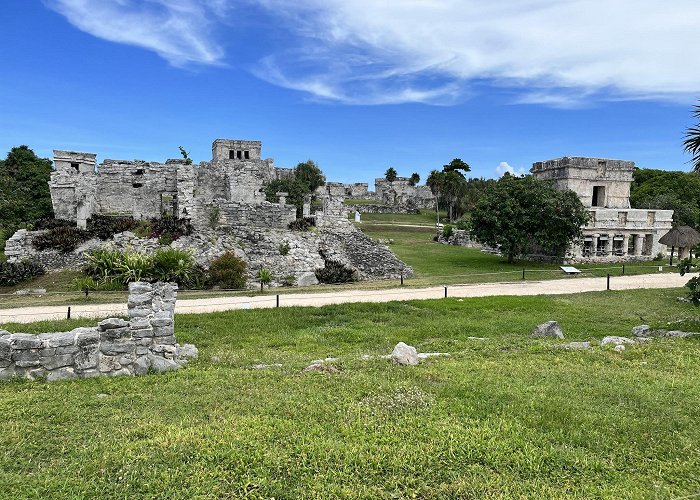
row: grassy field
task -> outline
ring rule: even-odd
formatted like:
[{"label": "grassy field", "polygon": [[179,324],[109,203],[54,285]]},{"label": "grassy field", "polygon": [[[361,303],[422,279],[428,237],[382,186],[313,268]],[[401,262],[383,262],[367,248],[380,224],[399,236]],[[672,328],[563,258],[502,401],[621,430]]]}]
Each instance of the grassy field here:
[{"label": "grassy field", "polygon": [[[694,495],[700,491],[700,386],[697,382],[700,338],[662,340],[631,346],[622,355],[605,348],[570,352],[559,347],[561,341],[531,339],[528,334],[534,325],[553,318],[560,322],[568,340],[594,340],[606,335],[628,335],[631,327],[644,321],[654,326],[685,319],[681,327],[698,330],[698,308],[676,302],[679,290],[594,293],[556,297],[495,298],[333,306],[316,309],[253,310],[205,315],[178,315],[176,327],[179,342],[197,343],[201,358],[178,372],[134,378],[98,379],[52,383],[1,383],[0,481],[3,498],[337,498],[526,498],[670,498]],[[450,352],[452,357],[431,359],[416,367],[400,367],[376,356],[387,353],[401,339],[424,351]],[[312,360],[337,355],[340,374],[301,373]],[[76,321],[1,326],[16,331],[62,330],[91,322]],[[281,363],[282,367],[259,370],[251,368],[258,363]]]}]

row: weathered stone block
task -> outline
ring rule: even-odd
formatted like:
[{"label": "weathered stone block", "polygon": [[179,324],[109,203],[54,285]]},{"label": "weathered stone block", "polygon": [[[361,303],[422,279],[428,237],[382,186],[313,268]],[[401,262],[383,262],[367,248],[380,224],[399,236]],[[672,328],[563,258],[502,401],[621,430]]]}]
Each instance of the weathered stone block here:
[{"label": "weathered stone block", "polygon": [[153,287],[150,283],[144,282],[133,282],[129,284],[129,295],[145,294],[153,291]]},{"label": "weathered stone block", "polygon": [[169,326],[173,324],[173,319],[171,313],[164,311],[159,312],[155,313],[153,318],[151,318],[150,322],[153,327],[162,327]]},{"label": "weathered stone block", "polygon": [[114,356],[127,353],[131,353],[135,351],[136,346],[134,342],[102,342],[100,345],[100,351],[104,354],[110,356]]},{"label": "weathered stone block", "polygon": [[99,335],[96,331],[91,333],[79,334],[75,340],[79,350],[75,355],[75,368],[78,370],[86,370],[98,367],[99,351]]},{"label": "weathered stone block", "polygon": [[118,360],[117,356],[101,355],[99,358],[99,368],[100,372],[105,373],[119,370],[122,368]]},{"label": "weathered stone block", "polygon": [[168,345],[175,345],[176,343],[176,339],[174,335],[170,335],[172,336],[157,337],[157,341],[159,344]]},{"label": "weathered stone block", "polygon": [[36,336],[41,339],[46,347],[53,348],[74,345],[75,343],[75,333],[71,331],[72,332],[51,333],[43,334]]},{"label": "weathered stone block", "polygon": [[132,376],[131,372],[128,368],[124,367],[120,369],[109,373],[107,375],[115,377],[119,376]]},{"label": "weathered stone block", "polygon": [[153,346],[152,346],[150,350],[152,354],[153,354],[171,359],[176,356],[177,351],[177,347],[175,345],[165,344],[158,344]]},{"label": "weathered stone block", "polygon": [[195,345],[191,344],[185,344],[181,346],[176,346],[176,356],[183,358],[191,358],[193,359],[198,357],[198,350]]},{"label": "weathered stone block", "polygon": [[150,321],[145,317],[143,318],[135,318],[130,321],[130,328],[133,330],[138,330],[150,328]]},{"label": "weathered stone block", "polygon": [[7,360],[11,360],[11,353],[10,340],[6,338],[0,338],[0,361]]},{"label": "weathered stone block", "polygon": [[152,328],[147,328],[149,329],[132,330],[132,336],[134,339],[147,338],[151,338],[154,336],[154,332]]},{"label": "weathered stone block", "polygon": [[106,341],[110,341],[120,339],[131,338],[131,329],[127,327],[120,327],[122,328],[117,328],[103,331],[101,334],[101,340]]},{"label": "weathered stone block", "polygon": [[152,345],[154,340],[152,337],[145,337],[143,338],[135,339],[135,342],[137,346],[148,347]]},{"label": "weathered stone block", "polygon": [[10,343],[11,347],[15,350],[32,349],[40,349],[43,345],[41,339],[34,335],[22,333],[18,333],[10,336]]},{"label": "weathered stone block", "polygon": [[130,294],[128,298],[128,308],[149,307],[153,299],[153,295],[150,293],[145,293],[143,294]]},{"label": "weathered stone block", "polygon": [[39,350],[35,349],[24,349],[26,350],[13,351],[12,356],[12,360],[16,366],[21,367],[32,367],[41,365],[40,359]]},{"label": "weathered stone block", "polygon": [[128,314],[130,318],[141,318],[148,317],[153,312],[152,309],[148,308],[131,308],[128,310]]},{"label": "weathered stone block", "polygon": [[2,368],[0,368],[0,380],[8,380],[12,379],[15,375],[15,369],[14,365],[10,365],[10,366]]},{"label": "weathered stone block", "polygon": [[28,379],[33,381],[45,378],[47,375],[47,370],[42,367],[35,368],[30,368],[25,372],[24,377]]},{"label": "weathered stone block", "polygon": [[48,370],[54,370],[61,367],[65,367],[74,364],[74,356],[71,354],[67,354],[65,355],[56,355],[48,357],[42,357],[40,358],[42,366]]},{"label": "weathered stone block", "polygon": [[101,331],[127,327],[130,326],[128,322],[122,319],[118,318],[108,318],[98,323],[98,330]]},{"label": "weathered stone block", "polygon": [[532,332],[532,337],[550,337],[563,339],[564,337],[563,333],[559,324],[555,321],[549,321],[535,327]]},{"label": "weathered stone block", "polygon": [[174,327],[172,326],[162,326],[158,327],[154,327],[153,329],[153,333],[154,337],[157,337],[170,336],[174,335]]},{"label": "weathered stone block", "polygon": [[[77,353],[79,349],[77,345],[73,345],[71,346],[59,347],[55,349],[55,354],[58,355],[73,354]],[[45,355],[43,354],[44,350],[42,350],[42,355]]]},{"label": "weathered stone block", "polygon": [[148,356],[144,355],[137,358],[132,365],[132,372],[136,375],[142,375],[147,373],[151,365],[151,363]]},{"label": "weathered stone block", "polygon": [[49,348],[45,347],[39,350],[39,352],[41,357],[49,357],[55,355],[56,353],[57,348]]},{"label": "weathered stone block", "polygon": [[156,372],[163,372],[178,369],[179,365],[175,362],[173,360],[151,354],[149,354],[148,358],[150,362],[150,369]]},{"label": "weathered stone block", "polygon": [[143,346],[137,345],[135,350],[135,354],[137,357],[146,355],[150,350],[148,346]]},{"label": "weathered stone block", "polygon": [[59,368],[48,373],[47,380],[50,382],[62,380],[69,380],[79,378],[72,367],[62,367],[64,368]]},{"label": "weathered stone block", "polygon": [[94,369],[89,369],[77,371],[75,372],[82,378],[92,378],[100,376],[101,374],[99,370],[92,368]]}]

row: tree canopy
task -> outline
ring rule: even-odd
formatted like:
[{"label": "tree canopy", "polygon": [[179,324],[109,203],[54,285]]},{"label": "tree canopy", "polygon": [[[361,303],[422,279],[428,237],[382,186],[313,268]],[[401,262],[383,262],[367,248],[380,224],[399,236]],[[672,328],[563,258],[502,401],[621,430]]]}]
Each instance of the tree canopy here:
[{"label": "tree canopy", "polygon": [[420,181],[420,176],[419,174],[414,172],[410,177],[408,183],[412,186],[416,186]]},{"label": "tree canopy", "polygon": [[265,186],[265,193],[267,201],[272,202],[277,202],[278,198],[276,192],[288,192],[287,201],[296,207],[298,212],[302,211],[304,197],[307,195],[313,195],[316,189],[325,183],[325,177],[316,163],[311,160],[307,160],[306,162],[300,163],[294,168],[292,176],[272,181]]},{"label": "tree canopy", "polygon": [[432,193],[436,196],[438,207],[441,202],[447,205],[450,222],[460,215],[457,211],[460,199],[467,193],[467,181],[460,170],[466,172],[470,171],[470,166],[460,159],[456,158],[449,163],[443,166],[443,170],[432,170],[427,178],[426,183],[431,189]]},{"label": "tree canopy", "polygon": [[41,218],[52,217],[53,211],[48,183],[52,170],[52,162],[48,159],[39,158],[27,145],[11,148],[5,160],[0,161],[0,230],[6,234],[23,225],[33,224]]},{"label": "tree canopy", "polygon": [[696,228],[700,227],[700,175],[693,172],[669,171],[650,169],[635,169],[630,195],[630,203],[633,208],[650,208],[674,210],[674,225],[687,225]]},{"label": "tree canopy", "polygon": [[582,236],[582,228],[589,219],[589,214],[574,191],[558,191],[549,182],[536,179],[532,176],[516,177],[506,174],[496,182],[487,185],[481,198],[477,203],[471,215],[471,220],[474,234],[478,240],[491,246],[500,248],[511,263],[516,256],[526,254],[535,246],[548,255],[563,256],[572,242]]},{"label": "tree canopy", "polygon": [[386,170],[385,175],[385,179],[390,182],[392,182],[396,180],[397,176],[397,171],[392,167],[390,167]]}]

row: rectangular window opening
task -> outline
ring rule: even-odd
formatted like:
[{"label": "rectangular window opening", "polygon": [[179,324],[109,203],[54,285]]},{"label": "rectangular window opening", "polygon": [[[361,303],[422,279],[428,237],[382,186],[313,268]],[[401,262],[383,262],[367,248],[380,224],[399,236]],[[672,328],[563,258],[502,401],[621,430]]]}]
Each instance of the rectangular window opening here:
[{"label": "rectangular window opening", "polygon": [[605,207],[605,186],[593,186],[592,206],[597,207]]},{"label": "rectangular window opening", "polygon": [[76,162],[71,162],[71,167],[77,172],[79,172],[79,168],[80,164]]},{"label": "rectangular window opening", "polygon": [[244,157],[245,159],[249,159],[250,158],[249,151],[245,150],[247,151],[244,151]]},{"label": "rectangular window opening", "polygon": [[229,159],[235,159],[235,151],[233,150],[229,150]]},{"label": "rectangular window opening", "polygon": [[141,176],[139,175],[144,175],[145,172],[144,169],[137,169],[134,173],[134,175]]},{"label": "rectangular window opening", "polygon": [[242,159],[242,151],[238,151],[236,153],[237,155],[237,159]]}]

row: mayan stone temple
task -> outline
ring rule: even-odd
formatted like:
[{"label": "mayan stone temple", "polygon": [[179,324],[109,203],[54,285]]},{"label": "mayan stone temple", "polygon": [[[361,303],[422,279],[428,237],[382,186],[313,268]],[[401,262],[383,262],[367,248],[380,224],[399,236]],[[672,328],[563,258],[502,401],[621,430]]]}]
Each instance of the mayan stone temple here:
[{"label": "mayan stone temple", "polygon": [[531,172],[535,177],[552,181],[557,189],[569,189],[577,193],[581,201],[590,211],[591,219],[585,228],[583,241],[570,249],[570,262],[583,262],[591,260],[613,261],[636,260],[651,260],[659,254],[666,254],[666,245],[660,244],[658,239],[671,229],[673,210],[637,209],[630,208],[630,187],[633,180],[634,162],[630,161],[577,157],[564,157],[562,158],[534,163]]},{"label": "mayan stone temple", "polygon": [[[396,257],[389,248],[373,240],[354,227],[348,218],[349,209],[345,203],[346,191],[342,184],[328,182],[304,199],[303,208],[286,203],[288,193],[278,192],[273,203],[266,198],[265,188],[270,182],[294,176],[294,170],[275,166],[272,159],[261,159],[261,141],[216,139],[212,145],[212,160],[194,164],[185,159],[170,159],[162,163],[137,160],[105,160],[98,164],[94,153],[54,150],[54,167],[49,184],[55,218],[74,222],[80,228],[85,228],[92,215],[129,216],[137,220],[170,216],[185,220],[192,226],[192,233],[169,244],[161,244],[157,239],[141,238],[130,232],[117,233],[110,241],[88,240],[69,253],[50,249],[39,250],[32,244],[42,231],[18,230],[6,243],[5,253],[10,261],[33,259],[49,269],[82,268],[86,253],[104,245],[147,252],[166,246],[192,251],[197,263],[205,267],[214,259],[226,252],[232,252],[247,263],[249,286],[254,287],[258,270],[265,268],[275,271],[271,286],[282,286],[291,283],[301,286],[317,284],[316,271],[325,267],[330,261],[346,266],[361,280],[407,277],[412,275],[412,269]],[[293,230],[290,224],[302,217],[313,217],[314,231]]]}]

